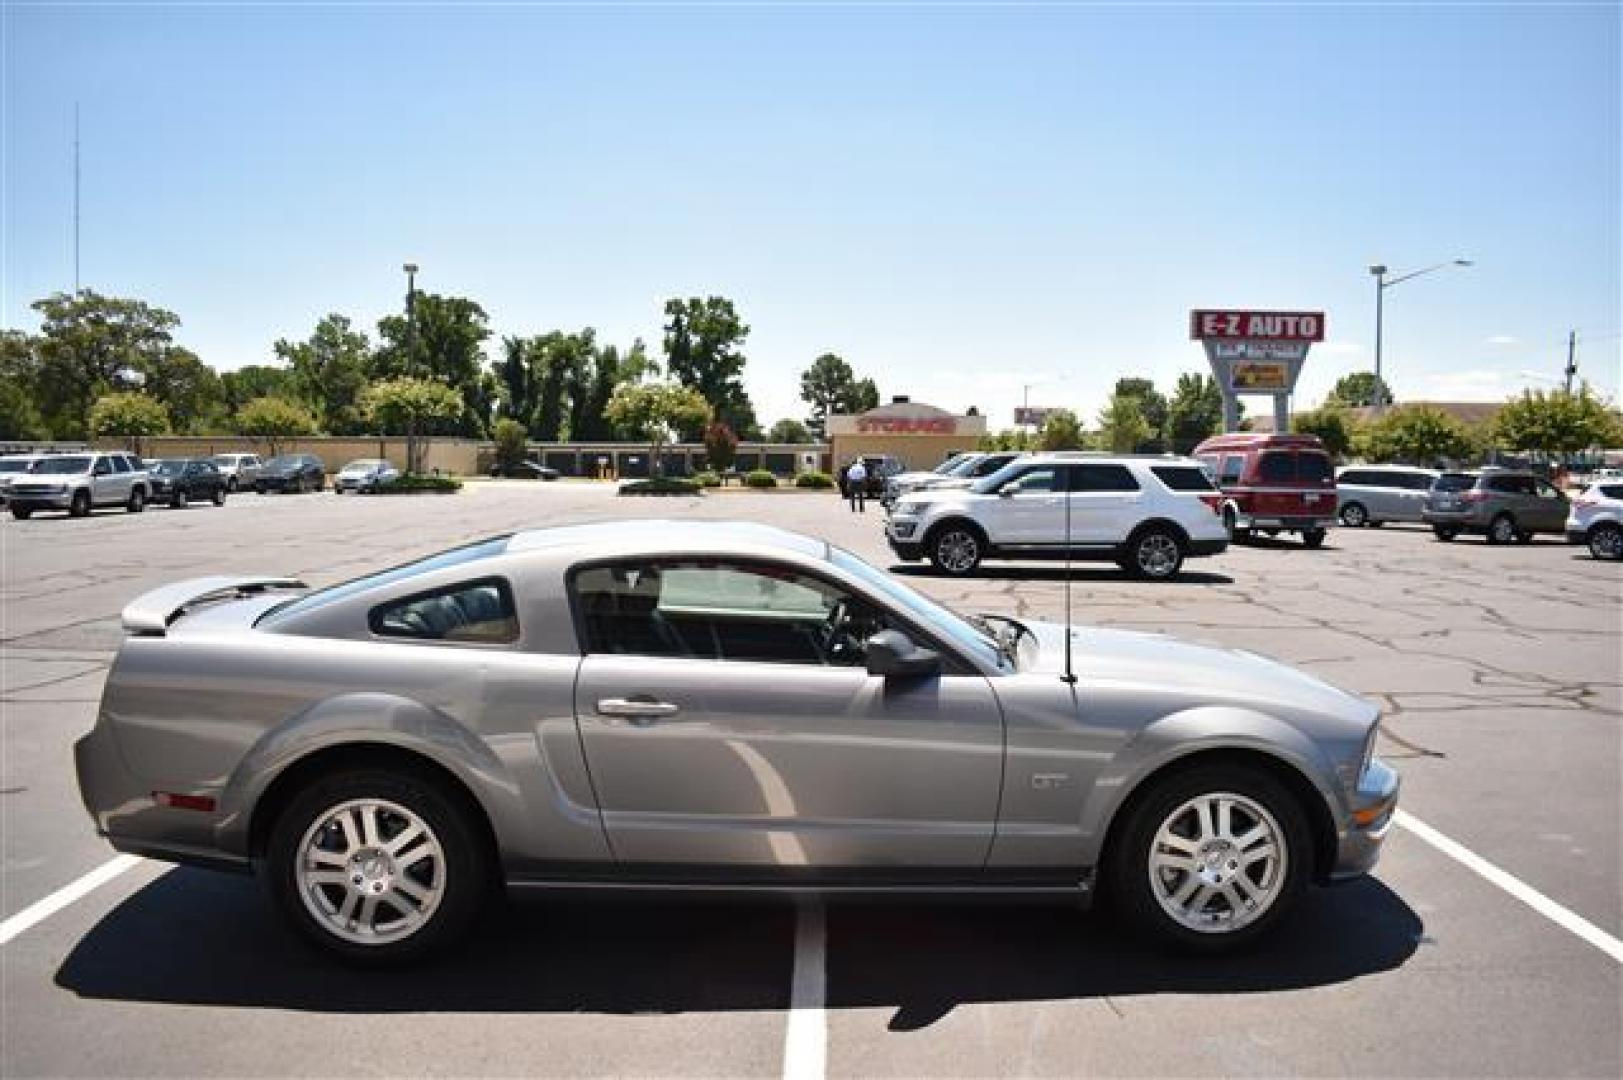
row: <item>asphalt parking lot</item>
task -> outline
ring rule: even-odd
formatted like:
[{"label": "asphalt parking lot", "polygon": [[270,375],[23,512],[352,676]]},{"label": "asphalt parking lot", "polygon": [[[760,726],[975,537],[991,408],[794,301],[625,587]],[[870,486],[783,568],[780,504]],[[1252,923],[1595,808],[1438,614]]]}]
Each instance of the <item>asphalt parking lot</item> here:
[{"label": "asphalt parking lot", "polygon": [[[78,804],[69,747],[90,726],[124,602],[167,580],[207,573],[270,570],[324,584],[483,535],[524,527],[622,516],[746,517],[818,534],[890,567],[877,512],[853,516],[832,495],[719,493],[701,499],[623,500],[595,484],[476,483],[449,497],[234,496],[226,506],[0,522],[0,917],[30,916],[0,948],[0,1075],[1050,1075],[1618,1075],[1623,1069],[1623,964],[1611,946],[1622,933],[1623,565],[1599,563],[1549,537],[1528,546],[1440,545],[1424,529],[1336,530],[1320,552],[1268,541],[1190,563],[1180,582],[1147,586],[1098,563],[1075,572],[1078,621],[1172,633],[1271,654],[1380,701],[1388,713],[1380,751],[1405,773],[1405,813],[1375,877],[1310,895],[1299,916],[1259,953],[1202,961],[1156,953],[1123,935],[1107,916],[1034,905],[710,904],[517,897],[494,911],[467,950],[438,966],[376,975],[335,969],[285,934],[251,881],[133,860],[98,887],[61,893],[113,858]],[[1059,567],[992,565],[961,583],[897,567],[913,585],[958,607],[1058,618],[1063,602]],[[35,922],[39,900],[64,901]]]}]

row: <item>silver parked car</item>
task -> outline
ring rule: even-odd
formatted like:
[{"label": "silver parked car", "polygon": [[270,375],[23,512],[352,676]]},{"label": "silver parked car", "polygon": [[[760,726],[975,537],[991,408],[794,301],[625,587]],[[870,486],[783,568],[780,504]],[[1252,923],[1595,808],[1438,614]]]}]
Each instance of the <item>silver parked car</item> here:
[{"label": "silver parked car", "polygon": [[807,537],[754,524],[644,521],[561,527],[498,537],[315,592],[281,577],[206,577],[161,588],[130,603],[94,729],[75,746],[80,790],[97,829],[123,852],[261,874],[282,911],[310,940],[359,963],[419,957],[467,929],[491,886],[1035,893],[1086,899],[1106,890],[1137,925],[1196,950],[1242,945],[1276,926],[1308,886],[1361,874],[1374,864],[1397,803],[1398,775],[1373,755],[1379,713],[1373,704],[1250,652],[1200,647],[1151,633],[1076,629],[1011,618],[955,615],[847,552]]},{"label": "silver parked car", "polygon": [[1590,485],[1572,505],[1565,527],[1566,537],[1569,543],[1586,545],[1595,559],[1623,559],[1623,480],[1597,482]]},{"label": "silver parked car", "polygon": [[1422,515],[1438,539],[1447,542],[1466,532],[1481,532],[1489,544],[1530,543],[1536,533],[1564,534],[1569,510],[1569,498],[1549,483],[1528,472],[1485,467],[1480,473],[1451,472],[1440,475],[1428,494]]},{"label": "silver parked car", "polygon": [[1336,476],[1338,509],[1338,517],[1342,525],[1350,527],[1380,526],[1388,522],[1422,522],[1427,495],[1438,474],[1435,470],[1399,465],[1356,465],[1341,468]]},{"label": "silver parked car", "polygon": [[226,477],[228,488],[231,492],[252,487],[262,467],[262,462],[258,454],[246,453],[221,453],[213,456],[211,460],[219,471]]},{"label": "silver parked car", "polygon": [[132,513],[141,513],[149,499],[151,482],[145,465],[137,455],[123,452],[85,452],[41,457],[28,472],[14,479],[7,491],[7,501],[14,518],[25,520],[38,510],[65,510],[71,517],[85,517],[96,507],[121,506]]}]

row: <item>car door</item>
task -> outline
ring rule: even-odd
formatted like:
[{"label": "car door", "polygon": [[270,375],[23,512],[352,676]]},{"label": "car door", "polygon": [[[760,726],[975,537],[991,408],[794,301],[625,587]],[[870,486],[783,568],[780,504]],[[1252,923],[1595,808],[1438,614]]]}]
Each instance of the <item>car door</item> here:
[{"label": "car door", "polygon": [[[122,487],[114,458],[110,455],[104,455],[96,458],[91,471],[91,498],[94,505],[104,505],[120,503],[128,496],[120,492]],[[125,478],[129,477],[126,466]]]},{"label": "car door", "polygon": [[990,848],[999,798],[1003,736],[1002,715],[986,679],[954,657],[940,675],[886,679],[867,672],[860,646],[876,627],[901,628],[906,621],[868,597],[825,578],[770,561],[667,559],[603,563],[576,569],[569,582],[585,652],[576,684],[575,717],[607,834],[617,860],[626,864],[836,870],[980,869]]},{"label": "car door", "polygon": [[1110,463],[1087,463],[1066,465],[1068,493],[1066,497],[1070,504],[1070,533],[1072,546],[1113,546],[1124,542],[1140,519],[1143,495],[1140,484],[1127,466]]},{"label": "car door", "polygon": [[983,508],[983,519],[993,544],[1000,546],[1026,547],[1059,545],[1064,542],[1064,508],[1061,475],[1057,466],[1035,464],[1011,476],[1001,484]]},{"label": "car door", "polygon": [[1535,484],[1534,508],[1530,513],[1529,519],[1533,528],[1542,531],[1556,532],[1563,531],[1570,507],[1568,498],[1562,492],[1546,481],[1537,480]]}]

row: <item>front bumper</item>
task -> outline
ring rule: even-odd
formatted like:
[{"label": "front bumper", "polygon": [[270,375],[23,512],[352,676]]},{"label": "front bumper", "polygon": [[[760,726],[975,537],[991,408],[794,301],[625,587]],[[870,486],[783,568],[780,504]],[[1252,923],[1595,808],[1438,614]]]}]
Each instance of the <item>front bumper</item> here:
[{"label": "front bumper", "polygon": [[72,492],[63,492],[52,494],[16,494],[8,493],[6,500],[8,506],[25,510],[68,510],[71,506]]},{"label": "front bumper", "polygon": [[1329,876],[1331,881],[1341,881],[1368,873],[1378,861],[1382,846],[1394,820],[1401,784],[1400,776],[1395,769],[1379,758],[1371,758],[1360,777],[1351,801],[1352,818],[1349,825],[1340,835],[1335,863]]}]

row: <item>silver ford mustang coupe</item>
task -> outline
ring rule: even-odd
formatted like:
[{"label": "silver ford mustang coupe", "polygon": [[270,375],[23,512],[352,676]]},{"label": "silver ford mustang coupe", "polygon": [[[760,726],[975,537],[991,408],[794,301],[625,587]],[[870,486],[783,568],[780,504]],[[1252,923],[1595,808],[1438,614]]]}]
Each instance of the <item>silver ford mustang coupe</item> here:
[{"label": "silver ford mustang coupe", "polygon": [[1252,941],[1278,923],[1309,885],[1362,874],[1374,864],[1397,802],[1398,775],[1372,754],[1379,716],[1374,705],[1253,653],[1184,644],[1168,637],[953,613],[837,547],[797,534],[752,524],[638,521],[558,527],[493,538],[319,591],[282,577],[209,577],[163,587],[132,602],[93,730],[75,746],[79,784],[98,831],[122,852],[260,874],[279,908],[310,940],[359,963],[417,958],[456,939],[495,886],[869,892],[1107,895],[1133,924],[1182,946],[1211,951]]}]

